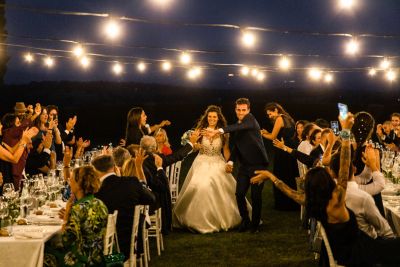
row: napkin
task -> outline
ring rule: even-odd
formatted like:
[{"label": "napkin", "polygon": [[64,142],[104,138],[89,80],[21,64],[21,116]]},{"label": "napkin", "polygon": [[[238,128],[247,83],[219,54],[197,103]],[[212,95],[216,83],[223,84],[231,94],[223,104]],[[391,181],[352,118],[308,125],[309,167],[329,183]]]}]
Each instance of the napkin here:
[{"label": "napkin", "polygon": [[22,232],[14,233],[14,238],[17,239],[42,239],[44,237],[44,233],[42,232],[34,232],[24,231],[26,232]]}]

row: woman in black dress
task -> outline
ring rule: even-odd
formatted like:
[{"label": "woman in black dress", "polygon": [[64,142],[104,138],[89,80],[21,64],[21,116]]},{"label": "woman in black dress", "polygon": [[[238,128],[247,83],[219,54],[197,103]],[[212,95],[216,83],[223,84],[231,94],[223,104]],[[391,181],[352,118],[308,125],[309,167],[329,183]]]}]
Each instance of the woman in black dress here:
[{"label": "woman in black dress", "polygon": [[[276,139],[283,140],[286,145],[291,148],[295,148],[295,144],[293,138],[295,131],[295,123],[291,116],[283,109],[281,105],[272,102],[267,104],[265,107],[265,111],[270,120],[272,120],[274,124],[272,132],[270,133],[264,129],[261,132],[262,136],[267,139],[272,140]],[[298,168],[295,159],[285,152],[279,149],[275,149],[274,169],[274,173],[284,181],[287,185],[296,190],[296,181],[295,179],[298,175]],[[275,209],[280,210],[299,210],[299,205],[285,195],[274,186],[274,191]]]}]

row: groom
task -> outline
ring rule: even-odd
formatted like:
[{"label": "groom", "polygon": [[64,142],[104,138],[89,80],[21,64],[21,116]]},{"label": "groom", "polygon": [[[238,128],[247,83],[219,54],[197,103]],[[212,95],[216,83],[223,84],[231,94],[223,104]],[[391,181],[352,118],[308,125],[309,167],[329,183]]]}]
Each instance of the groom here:
[{"label": "groom", "polygon": [[[250,226],[250,231],[254,233],[259,231],[259,225],[261,216],[262,198],[262,194],[263,184],[250,184],[250,178],[254,175],[254,171],[260,169],[266,169],[268,164],[268,159],[267,155],[260,132],[260,127],[256,119],[250,112],[250,101],[246,98],[240,98],[236,100],[236,106],[235,111],[238,119],[237,123],[210,132],[210,134],[221,134],[235,132],[233,143],[233,147],[230,159],[226,167],[226,172],[232,172],[233,168],[233,161],[238,160],[240,164],[237,180],[236,193],[237,204],[242,220],[239,231],[244,233]],[[249,214],[247,208],[245,195],[251,185],[252,213],[252,220],[250,224]]]}]

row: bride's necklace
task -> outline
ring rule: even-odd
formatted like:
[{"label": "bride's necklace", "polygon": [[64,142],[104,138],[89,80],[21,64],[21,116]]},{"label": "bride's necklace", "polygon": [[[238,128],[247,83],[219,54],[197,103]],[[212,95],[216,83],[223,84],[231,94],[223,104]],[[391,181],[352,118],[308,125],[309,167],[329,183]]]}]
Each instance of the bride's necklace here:
[{"label": "bride's necklace", "polygon": [[[210,142],[210,144],[213,144],[214,139],[218,136],[216,135],[212,136],[214,137],[207,137],[207,138]],[[205,129],[210,130],[215,130],[215,126],[214,128],[208,127]]]}]

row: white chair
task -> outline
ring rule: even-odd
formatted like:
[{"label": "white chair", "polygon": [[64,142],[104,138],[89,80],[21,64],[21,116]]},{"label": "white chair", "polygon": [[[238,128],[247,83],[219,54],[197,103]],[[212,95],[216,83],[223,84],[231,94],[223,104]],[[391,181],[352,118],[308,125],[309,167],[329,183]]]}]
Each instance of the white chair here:
[{"label": "white chair", "polygon": [[104,238],[104,246],[103,253],[104,255],[108,255],[112,254],[113,250],[114,243],[115,243],[117,250],[118,253],[120,253],[120,249],[119,248],[116,227],[117,220],[118,210],[115,210],[113,214],[109,214],[108,217],[106,232]]},{"label": "white chair", "polygon": [[160,208],[155,211],[155,214],[150,216],[151,225],[150,228],[146,229],[148,230],[148,237],[154,237],[156,238],[157,250],[159,256],[161,255],[161,251],[165,250],[164,249],[163,238],[161,231],[162,224],[161,215],[161,208]]},{"label": "white chair", "polygon": [[[301,193],[304,193],[304,187],[305,177],[303,176],[301,177],[297,177],[295,178],[296,182],[297,191]],[[305,206],[303,205],[299,205],[301,206],[300,215],[300,220],[303,221],[305,216]]]},{"label": "white chair", "polygon": [[142,205],[136,205],[135,208],[133,222],[131,238],[130,251],[129,260],[125,261],[124,266],[135,267],[137,266],[137,263],[138,259],[141,267],[143,266],[142,258],[141,257],[137,257],[137,245],[138,237],[139,225],[139,221],[140,217],[144,210],[144,206]]},{"label": "white chair", "polygon": [[144,210],[146,218],[142,228],[143,242],[143,248],[144,252],[143,255],[144,263],[145,267],[148,267],[148,263],[150,260],[150,250],[149,241],[148,230],[146,226],[146,223],[150,223],[149,211],[149,207],[150,206],[146,205]]},{"label": "white chair", "polygon": [[332,267],[345,267],[337,264],[334,258],[329,242],[326,232],[320,221],[318,221],[317,224],[317,234],[320,233],[324,242],[328,257],[329,261],[329,266]]},{"label": "white chair", "polygon": [[179,161],[171,165],[166,168],[166,174],[169,180],[169,183],[171,195],[171,202],[173,206],[176,202],[179,192],[179,180],[181,168],[181,165],[182,161]]}]

